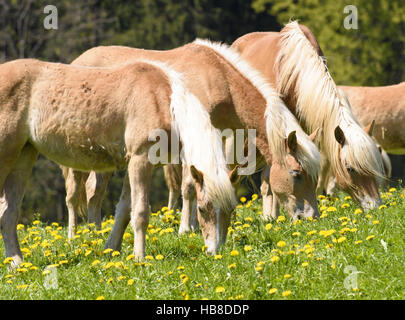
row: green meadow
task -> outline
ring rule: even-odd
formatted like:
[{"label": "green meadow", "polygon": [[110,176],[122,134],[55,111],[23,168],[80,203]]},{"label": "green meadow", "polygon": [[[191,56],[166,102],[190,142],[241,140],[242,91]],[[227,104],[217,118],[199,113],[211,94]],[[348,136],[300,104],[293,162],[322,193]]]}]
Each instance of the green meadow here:
[{"label": "green meadow", "polygon": [[29,225],[18,225],[18,234],[25,261],[16,268],[10,268],[11,259],[5,259],[3,240],[0,245],[0,299],[168,299],[244,299],[405,299],[405,210],[404,189],[392,188],[387,192],[382,193],[383,205],[377,209],[364,212],[346,194],[340,194],[336,197],[319,197],[320,215],[319,219],[291,221],[284,211],[276,221],[263,221],[261,200],[254,194],[251,200],[242,197],[231,223],[225,248],[215,256],[207,256],[200,231],[178,236],[180,212],[169,211],[165,208],[151,214],[146,246],[147,255],[144,261],[136,262],[132,254],[133,232],[129,226],[125,233],[121,252],[103,249],[114,221],[112,216],[104,218],[101,230],[96,230],[92,225],[82,224],[77,228],[75,239],[67,241],[67,227],[56,223],[44,224],[37,218]]}]

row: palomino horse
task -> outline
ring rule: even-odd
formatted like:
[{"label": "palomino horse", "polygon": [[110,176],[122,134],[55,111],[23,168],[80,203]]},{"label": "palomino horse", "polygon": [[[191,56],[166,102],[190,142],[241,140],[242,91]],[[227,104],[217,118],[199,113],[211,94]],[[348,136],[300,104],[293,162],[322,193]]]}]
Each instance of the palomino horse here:
[{"label": "palomino horse", "polygon": [[329,166],[336,177],[339,187],[350,194],[365,208],[373,208],[381,202],[378,191],[378,181],[384,175],[382,157],[375,143],[363,130],[354,116],[350,108],[346,106],[328,70],[321,50],[312,32],[306,27],[295,22],[290,22],[279,32],[257,32],[248,34],[239,38],[233,43],[232,47],[237,48],[241,54],[252,66],[261,71],[269,82],[275,85],[289,109],[298,117],[302,126],[311,131],[319,127],[323,130],[319,140],[321,150],[325,155],[328,163],[322,166],[321,182],[329,170]]},{"label": "palomino horse", "polygon": [[378,87],[363,87],[339,86],[344,92],[349,100],[354,114],[361,124],[365,125],[375,119],[375,124],[373,132],[373,136],[380,146],[390,154],[405,154],[405,81],[395,85]]},{"label": "palomino horse", "polygon": [[[150,136],[157,128],[170,132],[174,128],[174,134],[182,141],[184,162],[191,166],[196,185],[198,205],[205,210],[207,217],[221,210],[230,214],[236,201],[229,177],[219,132],[211,125],[209,115],[196,97],[185,88],[181,75],[162,63],[141,61],[114,68],[92,68],[44,62],[31,59],[22,59],[0,65],[0,97],[1,101],[0,118],[0,187],[1,192],[0,223],[7,258],[12,256],[14,265],[20,263],[22,259],[16,228],[20,203],[23,197],[24,188],[35,160],[39,152],[62,165],[85,171],[109,171],[127,167],[127,178],[128,196],[132,202],[131,213],[135,237],[134,242],[134,253],[137,258],[143,258],[145,254],[145,236],[149,219],[149,190],[153,166],[150,160],[149,151],[151,145]],[[206,245],[213,251],[217,250],[215,234],[218,224],[225,224],[221,215],[217,219],[200,222]]]},{"label": "palomino horse", "polygon": [[[119,46],[99,47],[88,50],[75,60],[75,64],[94,66],[108,66],[126,63],[132,59],[147,58],[168,63],[176,70],[184,74],[187,88],[200,99],[210,115],[214,126],[222,130],[229,128],[233,130],[242,128],[256,130],[256,147],[271,167],[272,185],[273,192],[281,199],[281,204],[294,216],[304,215],[313,216],[318,214],[314,182],[317,178],[320,166],[320,155],[315,145],[303,131],[295,118],[285,106],[274,89],[263,79],[261,75],[242,59],[237,52],[228,46],[197,39],[195,42],[176,49],[165,51],[157,51],[137,49]],[[115,249],[120,248],[120,242],[128,220],[125,192],[123,191],[120,202],[117,206],[115,223],[106,246]],[[197,209],[198,218],[201,222],[201,214]],[[182,195],[187,199],[187,191]],[[222,233],[226,234],[226,229]]]}]

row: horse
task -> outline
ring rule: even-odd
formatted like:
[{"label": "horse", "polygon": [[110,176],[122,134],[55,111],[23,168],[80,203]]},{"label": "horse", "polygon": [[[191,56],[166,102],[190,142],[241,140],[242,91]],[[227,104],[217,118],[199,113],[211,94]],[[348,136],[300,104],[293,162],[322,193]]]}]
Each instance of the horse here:
[{"label": "horse", "polygon": [[397,155],[405,154],[405,82],[393,85],[376,87],[350,86],[338,86],[346,95],[349,101],[355,116],[363,126],[375,119],[375,124],[373,132],[373,137],[378,143],[387,153]]},{"label": "horse", "polygon": [[312,131],[316,128],[321,128],[322,132],[318,140],[321,152],[325,155],[318,187],[323,186],[325,177],[330,167],[337,180],[339,188],[350,194],[364,208],[374,208],[382,202],[378,192],[378,186],[384,175],[382,158],[375,142],[362,129],[352,111],[344,102],[344,98],[339,94],[337,87],[328,70],[323,53],[313,33],[305,26],[293,21],[285,26],[280,32],[256,32],[247,34],[237,39],[232,45],[251,65],[263,73],[267,81],[274,85],[288,107],[299,120],[302,127],[308,131]]},{"label": "horse", "polygon": [[[46,62],[32,59],[20,59],[0,65],[0,166],[0,225],[7,257],[11,257],[15,266],[22,262],[22,257],[17,236],[17,220],[26,182],[39,152],[59,164],[82,171],[106,172],[127,167],[127,195],[131,200],[131,218],[134,231],[134,255],[138,260],[145,257],[145,237],[149,219],[149,192],[153,166],[149,151],[154,144],[150,137],[158,129],[168,131],[180,140],[183,148],[182,160],[190,166],[196,184],[198,205],[209,215],[218,218],[200,221],[205,243],[211,252],[218,250],[215,232],[223,222],[223,217],[215,215],[217,211],[231,212],[236,204],[235,194],[229,178],[220,133],[212,126],[209,115],[198,99],[186,88],[182,75],[163,63],[139,60],[131,64],[108,68],[92,68]],[[176,157],[168,146],[166,155]],[[194,139],[204,136],[197,144]]]},{"label": "horse", "polygon": [[[176,70],[184,74],[187,88],[197,96],[209,112],[214,126],[222,130],[229,129],[235,130],[240,128],[256,130],[256,147],[267,163],[271,165],[272,190],[289,213],[293,216],[318,216],[318,211],[314,183],[318,176],[320,165],[320,154],[312,140],[307,136],[275,90],[264,79],[261,74],[244,61],[235,50],[224,44],[199,39],[176,49],[164,51],[139,49],[120,46],[101,46],[90,49],[77,58],[73,63],[90,66],[108,66],[126,63],[135,59],[146,58],[168,63]],[[115,214],[115,223],[106,246],[115,249],[120,247],[120,240],[128,222],[127,213],[129,205],[123,189]],[[183,173],[183,205],[181,230],[190,230],[189,220],[191,207],[192,188],[188,173]],[[197,208],[198,218],[201,222],[201,214]],[[184,205],[184,200],[188,201],[188,205]]]}]

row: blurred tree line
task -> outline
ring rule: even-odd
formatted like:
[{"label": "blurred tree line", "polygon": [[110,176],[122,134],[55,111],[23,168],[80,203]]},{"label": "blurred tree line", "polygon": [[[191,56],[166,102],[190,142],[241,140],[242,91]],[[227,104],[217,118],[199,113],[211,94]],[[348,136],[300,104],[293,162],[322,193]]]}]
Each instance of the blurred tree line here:
[{"label": "blurred tree line", "polygon": [[[345,1],[325,0],[225,0],[221,1],[207,0],[99,0],[78,1],[58,0],[51,1],[37,0],[0,0],[0,62],[29,57],[49,61],[69,63],[86,50],[98,45],[123,45],[151,49],[169,49],[191,42],[197,37],[231,43],[241,35],[255,31],[278,31],[291,19],[298,19],[312,29],[326,55],[332,75],[338,84],[355,85],[385,85],[404,81],[404,69],[405,5],[403,0],[354,0],[349,3],[357,6],[359,20],[358,29],[346,30],[343,26],[343,20],[348,15],[343,12]],[[30,220],[34,212],[40,212],[43,220],[66,221],[66,214],[64,182],[59,167],[41,156],[35,166],[27,188],[23,206],[25,221]],[[151,196],[152,211],[166,204],[168,195],[161,168],[154,172]],[[113,214],[116,201],[119,197],[123,172],[117,172],[112,178],[103,207],[103,214]],[[50,3],[58,9],[58,30],[45,30],[43,23],[45,18],[44,7]],[[245,186],[241,193],[256,191],[250,185]]]}]

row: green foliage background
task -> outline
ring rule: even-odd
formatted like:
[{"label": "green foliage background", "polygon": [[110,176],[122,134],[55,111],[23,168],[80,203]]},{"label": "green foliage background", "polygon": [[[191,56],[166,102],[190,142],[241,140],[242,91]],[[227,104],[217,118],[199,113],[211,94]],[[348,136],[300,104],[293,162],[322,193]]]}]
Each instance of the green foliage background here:
[{"label": "green foliage background", "polygon": [[[86,50],[97,45],[123,45],[153,49],[168,49],[183,45],[199,37],[231,43],[241,35],[255,31],[278,31],[291,19],[298,19],[313,31],[323,50],[336,83],[350,85],[385,85],[403,81],[405,68],[405,4],[403,0],[355,0],[348,2],[340,0],[229,0],[220,1],[206,0],[101,0],[77,1],[58,0],[51,3],[58,8],[58,30],[46,30],[43,26],[44,15],[43,8],[50,3],[43,0],[0,0],[0,62],[29,57],[50,61],[69,63]],[[64,182],[58,166],[40,156],[33,171],[23,204],[22,222],[29,222],[34,212],[41,212],[41,219],[55,221],[66,221],[66,215]],[[153,211],[165,204],[167,200],[167,190],[163,180],[162,169],[157,169],[154,174],[151,198]],[[103,214],[113,214],[115,203],[119,197],[123,172],[117,172],[111,181],[103,207]],[[345,5],[356,5],[358,11],[359,25],[357,30],[346,30],[342,24],[347,15],[343,12]],[[402,158],[393,158],[394,175],[403,177]],[[246,187],[240,193],[248,193],[253,191],[252,187]]]}]

